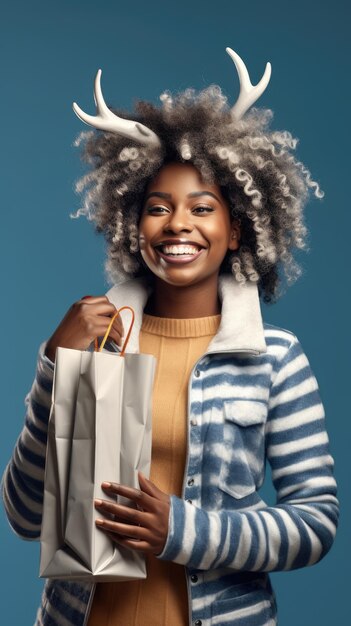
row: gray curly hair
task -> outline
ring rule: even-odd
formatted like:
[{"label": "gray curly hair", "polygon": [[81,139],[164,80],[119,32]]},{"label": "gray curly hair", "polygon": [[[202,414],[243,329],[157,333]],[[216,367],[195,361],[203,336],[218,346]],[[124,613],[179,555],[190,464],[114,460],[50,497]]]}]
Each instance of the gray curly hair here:
[{"label": "gray curly hair", "polygon": [[298,141],[287,131],[271,131],[268,126],[273,114],[270,110],[253,108],[239,121],[233,120],[226,98],[218,86],[213,85],[199,92],[189,89],[174,97],[167,91],[161,95],[162,107],[145,102],[137,103],[135,112],[131,115],[114,110],[119,116],[140,122],[156,133],[161,140],[161,146],[142,146],[136,142],[108,132],[82,132],[74,144],[82,147],[82,157],[91,167],[90,171],[77,182],[76,191],[84,194],[84,206],[71,216],[75,218],[84,215],[95,223],[96,231],[104,234],[107,244],[106,275],[111,283],[131,276],[135,277],[152,274],[141,258],[138,243],[138,228],[146,187],[164,165],[170,162],[189,162],[195,166],[205,182],[216,183],[229,203],[231,216],[241,221],[241,242],[238,250],[227,252],[220,269],[220,273],[231,272],[238,283],[255,282],[265,302],[275,302],[282,293],[282,279],[284,275],[289,286],[303,273],[292,253],[294,249],[307,249],[307,231],[303,217],[303,208],[311,191],[318,199],[324,195],[306,167],[292,155]]}]

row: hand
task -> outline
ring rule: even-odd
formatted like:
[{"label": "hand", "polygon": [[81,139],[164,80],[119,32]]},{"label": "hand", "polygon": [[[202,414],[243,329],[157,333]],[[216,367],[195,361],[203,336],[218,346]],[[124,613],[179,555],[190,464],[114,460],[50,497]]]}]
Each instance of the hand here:
[{"label": "hand", "polygon": [[[117,311],[115,306],[110,302],[106,296],[91,296],[88,298],[83,298],[72,305],[47,343],[45,354],[51,361],[55,362],[55,354],[57,346],[63,347],[84,350],[92,343],[96,337],[104,336],[112,317]],[[119,314],[115,320],[108,336],[120,346],[121,346],[123,334],[123,324]]]},{"label": "hand", "polygon": [[[95,507],[100,513],[108,515],[106,519],[97,519],[96,524],[98,528],[106,532],[113,541],[127,548],[142,552],[152,553],[156,555],[162,553],[168,534],[168,524],[170,505],[170,497],[159,489],[156,485],[139,472],[139,480],[140,490],[114,483],[102,482],[102,488],[110,495],[120,495],[129,499],[135,504],[136,508],[126,506],[103,500],[95,500]],[[115,517],[113,521],[110,516]]]}]

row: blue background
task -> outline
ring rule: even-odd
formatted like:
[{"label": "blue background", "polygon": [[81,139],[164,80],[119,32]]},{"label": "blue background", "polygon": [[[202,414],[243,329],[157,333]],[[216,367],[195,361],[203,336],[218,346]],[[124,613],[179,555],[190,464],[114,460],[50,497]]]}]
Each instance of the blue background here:
[{"label": "blue background", "polygon": [[[72,143],[82,126],[70,108],[74,99],[88,112],[93,112],[92,84],[97,67],[103,67],[103,89],[108,102],[129,109],[136,98],[156,101],[164,89],[175,91],[191,86],[200,89],[214,82],[220,84],[233,103],[238,93],[238,79],[224,47],[231,46],[245,59],[254,83],[258,81],[268,59],[273,65],[271,84],[259,102],[275,111],[273,127],[288,130],[301,139],[297,156],[306,163],[326,193],[324,201],[311,200],[305,215],[310,229],[310,253],[299,256],[306,273],[274,307],[262,306],[265,320],[292,330],[300,339],[320,385],[336,468],[342,511],[338,535],[332,550],[320,564],[304,570],[273,574],[282,626],[343,626],[348,618],[350,499],[348,487],[350,446],[349,376],[350,333],[349,260],[350,219],[349,104],[349,7],[347,2],[253,0],[249,3],[230,1],[126,2],[123,7],[110,0],[43,1],[19,2],[15,0],[2,9],[0,32],[2,89],[1,108],[1,261],[2,279],[1,318],[2,340],[1,378],[2,425],[0,471],[4,469],[24,420],[24,399],[33,379],[38,345],[52,333],[70,305],[84,294],[104,294],[108,287],[103,274],[104,243],[85,219],[71,220],[69,214],[81,206],[73,190],[74,181],[83,171]],[[42,582],[38,577],[39,545],[23,542],[12,533],[1,510],[1,621],[8,626],[32,625],[41,594]],[[268,485],[267,498],[274,498]]]}]

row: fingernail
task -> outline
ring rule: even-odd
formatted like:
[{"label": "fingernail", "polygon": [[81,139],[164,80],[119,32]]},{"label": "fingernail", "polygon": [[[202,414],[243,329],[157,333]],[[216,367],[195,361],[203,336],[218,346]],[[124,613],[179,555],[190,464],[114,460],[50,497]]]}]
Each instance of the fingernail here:
[{"label": "fingernail", "polygon": [[97,519],[95,520],[96,524],[101,525],[103,525],[104,521],[105,520],[98,518],[100,519]]},{"label": "fingernail", "polygon": [[103,482],[102,485],[103,488],[111,488],[112,484],[113,483],[107,482]]},{"label": "fingernail", "polygon": [[103,502],[101,499],[95,499],[95,505],[97,506],[101,506]]}]

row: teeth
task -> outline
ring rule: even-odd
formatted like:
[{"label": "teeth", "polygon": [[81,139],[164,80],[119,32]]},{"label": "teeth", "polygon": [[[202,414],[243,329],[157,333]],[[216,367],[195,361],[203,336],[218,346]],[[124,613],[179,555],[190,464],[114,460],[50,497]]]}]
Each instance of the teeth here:
[{"label": "teeth", "polygon": [[164,254],[182,255],[188,254],[192,254],[190,255],[196,254],[199,250],[200,249],[192,245],[175,244],[177,245],[165,245],[161,246],[161,249]]}]

